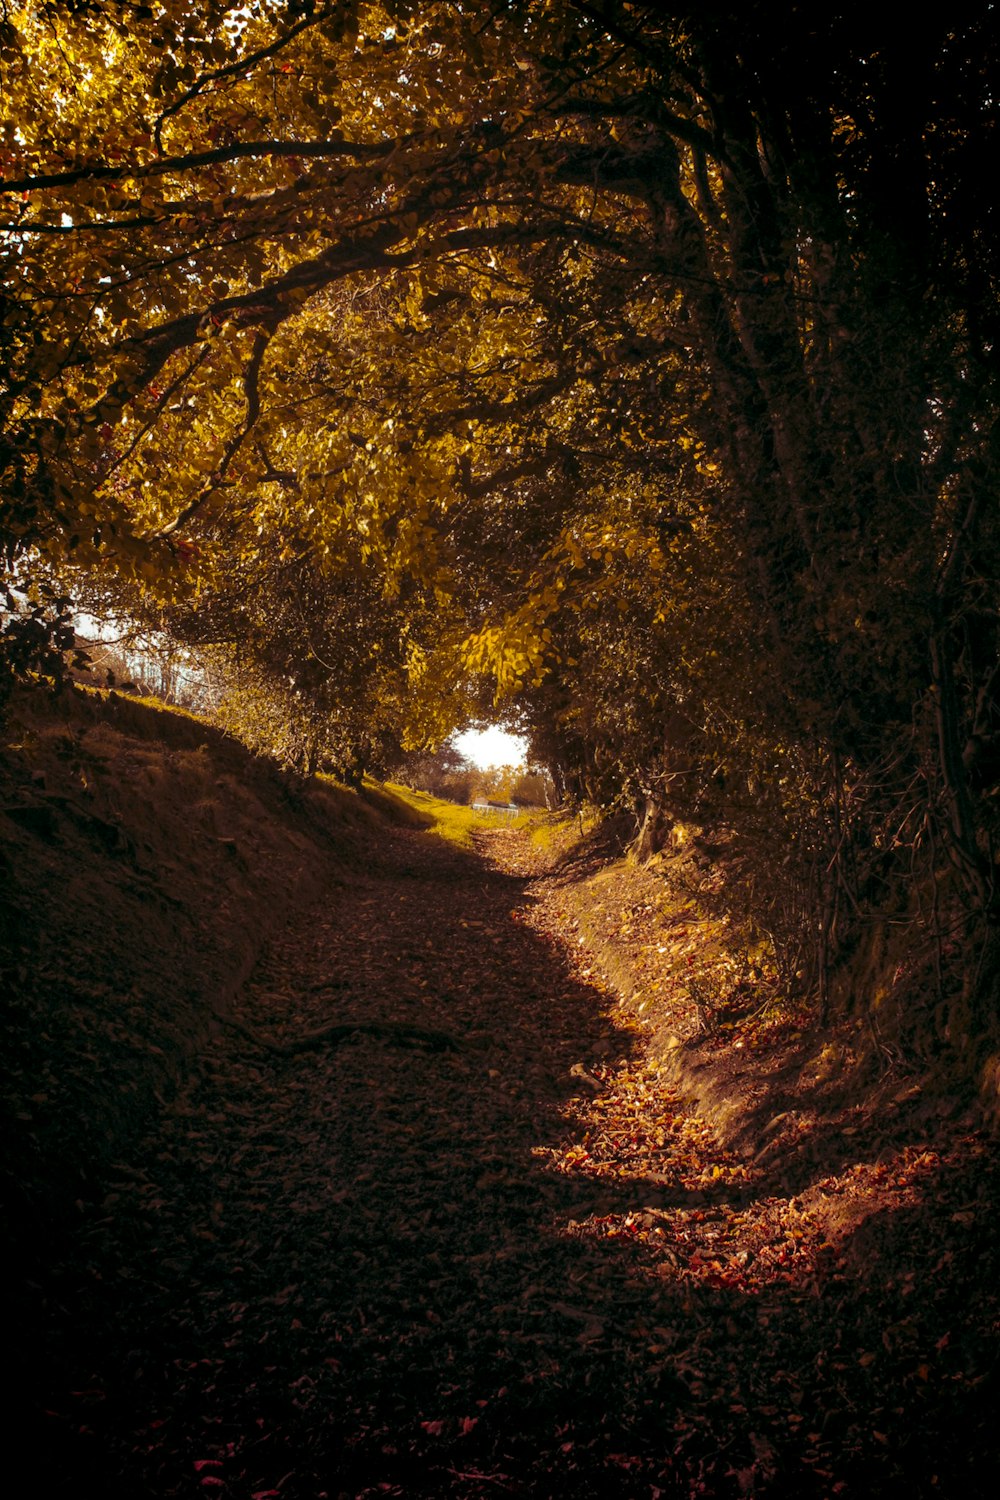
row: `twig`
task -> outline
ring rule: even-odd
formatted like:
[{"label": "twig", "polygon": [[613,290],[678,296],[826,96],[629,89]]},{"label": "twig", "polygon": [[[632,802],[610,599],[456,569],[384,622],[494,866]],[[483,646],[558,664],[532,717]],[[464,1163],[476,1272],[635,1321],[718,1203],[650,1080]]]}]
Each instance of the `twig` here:
[{"label": "twig", "polygon": [[467,1481],[489,1482],[495,1484],[504,1489],[509,1488],[510,1476],[501,1474],[495,1475],[486,1474],[479,1471],[460,1471],[449,1467],[447,1472],[460,1479]]}]

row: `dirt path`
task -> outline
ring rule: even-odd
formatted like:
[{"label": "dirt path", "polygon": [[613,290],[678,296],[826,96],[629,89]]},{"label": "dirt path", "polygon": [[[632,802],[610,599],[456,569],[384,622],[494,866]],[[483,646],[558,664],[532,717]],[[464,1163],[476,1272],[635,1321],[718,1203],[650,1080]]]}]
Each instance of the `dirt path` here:
[{"label": "dirt path", "polygon": [[[76,1494],[88,1477],[107,1496],[211,1494],[243,1500],[316,1500],[368,1496],[592,1496],[988,1494],[992,1478],[982,1440],[995,1394],[990,1335],[970,1346],[989,1309],[955,1310],[972,1255],[981,1251],[959,1216],[986,1167],[952,1171],[934,1283],[917,1210],[927,1182],[941,1193],[942,1158],[918,1145],[893,1164],[893,1205],[854,1265],[814,1202],[762,1195],[749,1165],[728,1158],[660,1083],[635,1029],[571,951],[558,919],[558,893],[517,835],[487,837],[491,865],[425,835],[396,831],[373,869],[302,917],[266,958],[242,997],[239,1029],[221,1029],[214,1053],[85,1221],[78,1255],[56,1270],[46,1294],[46,1395],[39,1455],[39,1494]],[[289,1043],[331,1023],[368,1027],[287,1057],[251,1040],[254,1034]],[[831,1177],[827,1199],[847,1191]]]}]

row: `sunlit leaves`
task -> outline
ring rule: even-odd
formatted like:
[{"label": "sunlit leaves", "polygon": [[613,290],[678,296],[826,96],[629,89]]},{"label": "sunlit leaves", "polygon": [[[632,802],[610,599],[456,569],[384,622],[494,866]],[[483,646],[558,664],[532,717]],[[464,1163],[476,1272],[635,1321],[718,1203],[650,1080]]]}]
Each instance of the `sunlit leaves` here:
[{"label": "sunlit leaves", "polygon": [[[990,22],[932,26],[911,92],[897,87],[910,58],[865,23],[774,21],[755,9],[723,36],[707,18],[615,12],[569,2],[475,11],[446,3],[229,7],[160,0],[125,28],[115,5],[10,8],[2,40],[8,108],[2,135],[0,252],[9,296],[3,328],[4,546],[141,577],[163,598],[200,584],[205,599],[229,570],[291,563],[303,548],[328,580],[358,568],[393,622],[377,645],[409,681],[414,743],[439,732],[464,675],[524,704],[580,789],[607,800],[663,783],[670,713],[695,726],[698,764],[742,786],[772,785],[822,841],[813,786],[831,767],[880,761],[887,731],[912,776],[912,725],[929,726],[928,656],[955,701],[916,759],[938,757],[945,839],[961,824],[966,867],[983,865],[961,751],[994,738],[992,599],[996,540],[989,532],[995,256],[986,233],[961,229],[981,153]],[[978,592],[974,627],[966,618],[965,583]],[[190,534],[196,553],[167,545]]]}]

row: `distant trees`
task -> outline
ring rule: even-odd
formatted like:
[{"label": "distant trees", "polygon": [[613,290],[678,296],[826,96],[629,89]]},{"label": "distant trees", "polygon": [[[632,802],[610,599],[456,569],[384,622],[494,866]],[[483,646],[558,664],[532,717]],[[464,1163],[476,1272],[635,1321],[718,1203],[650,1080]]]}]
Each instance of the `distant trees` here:
[{"label": "distant trees", "polygon": [[407,784],[436,796],[467,805],[479,800],[494,800],[526,807],[552,806],[554,795],[551,780],[542,768],[518,766],[479,768],[451,744],[445,743],[434,752],[412,752],[393,773]]},{"label": "distant trees", "polygon": [[530,767],[513,777],[509,791],[509,800],[516,805],[528,808],[552,808],[554,804],[554,789],[550,778],[542,767]]},{"label": "distant trees", "polygon": [[169,637],[152,638],[131,631],[122,636],[90,639],[77,633],[76,645],[87,656],[86,668],[79,672],[79,680],[93,686],[120,688],[156,698],[173,705],[209,714],[215,708],[218,696],[216,684],[201,664]]},{"label": "distant trees", "polygon": [[478,800],[492,800],[515,803],[525,807],[544,807],[552,804],[551,782],[541,769],[509,766],[480,768],[447,743],[435,751],[411,754],[393,773],[409,785],[434,795],[467,805]]},{"label": "distant trees", "polygon": [[412,754],[399,766],[394,769],[394,775],[408,785],[432,795],[462,804],[469,804],[473,799],[478,772],[474,764],[452,746],[446,743],[433,752],[426,751]]}]

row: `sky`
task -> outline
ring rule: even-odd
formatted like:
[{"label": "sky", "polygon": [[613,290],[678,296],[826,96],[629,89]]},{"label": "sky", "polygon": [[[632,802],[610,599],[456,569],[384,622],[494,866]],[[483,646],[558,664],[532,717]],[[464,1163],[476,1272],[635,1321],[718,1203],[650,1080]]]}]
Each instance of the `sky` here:
[{"label": "sky", "polygon": [[452,742],[459,751],[479,767],[484,769],[494,766],[519,765],[525,762],[527,751],[527,742],[525,738],[508,733],[495,725],[485,730],[467,730],[453,736]]}]

